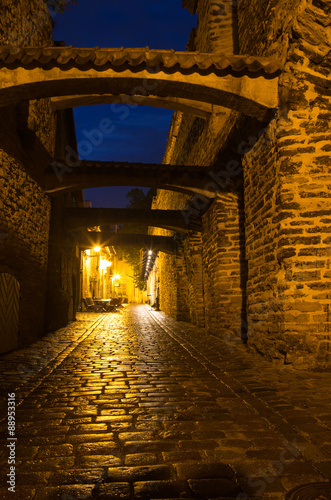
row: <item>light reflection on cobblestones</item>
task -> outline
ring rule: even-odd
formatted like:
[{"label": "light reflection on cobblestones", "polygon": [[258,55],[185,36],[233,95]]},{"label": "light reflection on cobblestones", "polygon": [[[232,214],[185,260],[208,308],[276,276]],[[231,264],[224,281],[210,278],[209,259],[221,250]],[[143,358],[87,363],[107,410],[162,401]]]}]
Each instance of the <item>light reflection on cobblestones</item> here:
[{"label": "light reflection on cobblestones", "polygon": [[[2,388],[12,392],[14,385],[20,403],[17,414],[19,446],[17,450],[17,488],[27,498],[53,498],[60,493],[74,499],[76,495],[104,493],[130,499],[185,493],[199,498],[204,487],[211,488],[210,493],[228,491],[234,498],[239,492],[238,485],[255,496],[258,472],[279,461],[285,442],[292,443],[294,438],[305,455],[297,454],[293,463],[284,465],[284,471],[266,484],[265,494],[277,499],[292,487],[305,481],[322,481],[329,462],[331,432],[327,427],[325,399],[322,407],[323,386],[317,392],[318,374],[298,374],[284,372],[247,352],[244,346],[238,346],[230,356],[225,342],[189,324],[176,322],[143,306],[130,306],[119,313],[99,314],[80,314],[78,321],[25,349],[1,356]],[[15,370],[18,364],[29,365],[29,354],[37,355],[47,354],[26,383]],[[301,403],[305,390],[313,394],[311,412]],[[193,464],[209,464],[202,472],[192,472]],[[226,478],[222,463],[232,466],[232,476]],[[211,463],[216,464],[222,473],[207,474],[206,469],[211,470]],[[179,464],[187,464],[186,476],[182,480]],[[6,467],[5,456],[2,452],[3,471]]]}]

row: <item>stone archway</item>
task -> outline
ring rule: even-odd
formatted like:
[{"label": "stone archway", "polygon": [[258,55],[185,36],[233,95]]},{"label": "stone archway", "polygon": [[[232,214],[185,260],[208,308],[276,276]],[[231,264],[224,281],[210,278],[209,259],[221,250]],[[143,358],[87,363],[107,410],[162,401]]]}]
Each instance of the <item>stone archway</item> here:
[{"label": "stone archway", "polygon": [[166,50],[132,49],[80,49],[69,47],[25,48],[17,49],[8,46],[0,48],[0,75],[2,82],[0,93],[0,107],[25,100],[59,96],[97,94],[158,96],[172,98],[197,101],[226,107],[263,120],[268,120],[270,113],[278,104],[278,78],[281,68],[281,64],[268,58],[193,52],[177,52]]},{"label": "stone archway", "polygon": [[118,162],[99,162],[84,160],[78,160],[76,165],[69,166],[60,162],[55,162],[45,171],[44,180],[45,191],[51,195],[56,195],[66,192],[105,186],[124,186],[131,185],[145,187],[155,187],[161,189],[176,191],[192,195],[199,195],[207,200],[215,197],[219,191],[234,191],[239,178],[236,161],[233,169],[224,166],[217,171],[212,166],[206,167],[190,165],[149,164]]},{"label": "stone archway", "polygon": [[[120,95],[104,94],[88,94],[86,95],[70,95],[51,98],[51,103],[55,111],[75,107],[104,104],[110,104],[115,106],[121,104],[131,106],[148,106],[174,110],[182,112],[206,119],[210,117],[213,112],[222,112],[222,107],[203,102],[186,99],[181,99],[174,97],[160,97],[151,95],[147,96],[137,95],[129,96],[121,94]],[[117,112],[120,112],[120,107]]]},{"label": "stone archway", "polygon": [[192,228],[196,231],[201,231],[201,220],[196,217],[194,219],[189,212],[177,210],[159,210],[141,209],[119,208],[66,208],[65,215],[64,226],[67,232],[76,231],[87,227],[104,226],[111,224],[141,224],[142,220],[149,226],[162,228],[185,234]]}]

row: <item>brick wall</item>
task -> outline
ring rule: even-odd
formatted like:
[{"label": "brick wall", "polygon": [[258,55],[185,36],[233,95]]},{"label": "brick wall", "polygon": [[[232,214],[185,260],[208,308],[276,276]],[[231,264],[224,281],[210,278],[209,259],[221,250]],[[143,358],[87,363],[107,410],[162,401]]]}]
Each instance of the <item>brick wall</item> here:
[{"label": "brick wall", "polygon": [[[243,296],[245,289],[242,278],[230,283],[230,275],[234,276],[234,268],[229,273],[225,288],[219,285],[214,273],[221,260],[222,252],[227,251],[213,240],[216,236],[212,223],[214,211],[218,213],[221,205],[217,203],[209,209],[210,202],[202,197],[198,196],[192,198],[176,193],[158,191],[158,196],[154,208],[183,209],[187,206],[200,216],[207,210],[209,215],[204,216],[203,234],[193,233],[186,238],[182,253],[185,266],[185,280],[182,276],[182,292],[176,294],[185,301],[187,313],[185,317],[196,324],[205,325],[215,333],[220,335],[228,330],[229,318],[234,320],[236,326],[231,326],[231,331],[240,336],[242,318],[244,313]],[[164,158],[164,163],[198,165],[208,167],[212,165],[216,172],[225,164],[241,157],[238,146],[242,139],[242,133],[237,121],[244,130],[250,125],[250,121],[241,123],[240,114],[222,107],[207,120],[179,113],[175,113],[170,131],[167,148]],[[237,10],[230,8],[227,1],[213,2],[209,0],[202,0],[198,5],[199,18],[195,41],[196,49],[202,51],[217,51],[230,53],[235,50],[236,30],[233,34],[233,24]],[[233,200],[229,198],[229,213],[222,204],[227,218],[231,212],[230,220],[223,227],[224,239],[233,238],[233,247],[237,246],[243,232],[243,219],[240,213],[237,194]],[[239,247],[233,251],[237,256],[231,255],[231,265],[237,266],[237,276],[245,266],[244,253]],[[161,301],[164,305],[163,310],[170,314],[170,310],[166,308],[168,292],[165,285],[161,290]],[[232,309],[225,312],[222,301],[228,302],[228,288],[232,289],[230,305]],[[167,281],[174,272],[174,266],[168,266]],[[212,257],[214,250],[217,254]],[[243,264],[239,262],[241,257]]]},{"label": "brick wall", "polygon": [[286,57],[287,52],[292,32],[293,19],[297,16],[298,10],[305,2],[305,0],[268,0],[240,0],[237,7],[238,13],[238,33],[240,53],[245,54],[265,56],[274,55]]},{"label": "brick wall", "polygon": [[[180,113],[175,113],[170,131],[167,148],[164,158],[164,163],[208,166],[213,165],[217,172],[217,166],[233,160],[234,156],[237,152],[236,138],[233,143],[232,136],[237,137],[236,121],[240,114],[222,107],[207,120]],[[213,319],[207,315],[212,310],[207,304],[208,293],[216,294],[215,287],[216,285],[212,270],[208,270],[208,259],[204,258],[205,252],[212,254],[213,239],[203,238],[200,233],[191,232],[186,239],[183,247],[180,251],[180,261],[181,291],[177,291],[177,302],[181,301],[181,307],[174,311],[167,307],[169,291],[166,286],[161,286],[161,309],[177,318],[180,310],[186,312],[180,313],[182,318],[203,326],[205,324],[215,332],[220,334],[223,318],[219,307],[213,310]],[[233,17],[237,12],[229,7],[226,1],[213,2],[209,0],[202,0],[198,5],[198,13],[199,19],[195,39],[195,49],[204,52],[216,51],[230,53],[235,52],[235,42],[237,34],[233,34]],[[210,202],[203,197],[197,196],[192,199],[179,193],[169,192],[160,190],[153,208],[166,209],[184,209],[188,206],[192,207],[194,213],[200,216],[208,209]],[[175,263],[164,270],[161,256],[160,265],[164,279],[169,283],[173,278],[173,274],[177,273]],[[239,325],[241,314],[233,298],[234,313]],[[239,221],[239,204],[232,206],[232,213],[237,209],[237,220]],[[153,229],[154,234],[164,234],[164,231]],[[205,226],[213,232],[207,221]],[[230,146],[226,152],[226,145]],[[219,325],[215,329],[212,325]],[[233,227],[228,230],[233,231]]]},{"label": "brick wall", "polygon": [[205,326],[204,286],[202,257],[202,240],[201,233],[190,231],[185,240],[183,252],[185,265],[185,270],[187,278],[186,288],[187,298],[187,302],[189,306],[189,319],[195,324],[201,326]]},{"label": "brick wall", "polygon": [[21,287],[21,295],[19,325],[19,342],[28,343],[42,331],[43,326],[44,294],[46,283],[50,205],[48,198],[44,195],[37,182],[27,175],[15,159],[2,150],[0,154],[0,207],[1,211],[0,226],[1,239],[0,244],[0,272],[6,272],[15,276]]}]

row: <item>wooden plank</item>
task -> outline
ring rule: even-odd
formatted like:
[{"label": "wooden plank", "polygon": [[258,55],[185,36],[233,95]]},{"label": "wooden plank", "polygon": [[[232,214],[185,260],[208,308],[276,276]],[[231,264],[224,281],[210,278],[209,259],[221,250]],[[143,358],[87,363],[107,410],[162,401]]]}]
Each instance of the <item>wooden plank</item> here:
[{"label": "wooden plank", "polygon": [[19,307],[19,296],[20,286],[18,281],[12,275],[5,273],[0,273],[0,354],[11,350],[17,348],[18,344],[18,329]]}]

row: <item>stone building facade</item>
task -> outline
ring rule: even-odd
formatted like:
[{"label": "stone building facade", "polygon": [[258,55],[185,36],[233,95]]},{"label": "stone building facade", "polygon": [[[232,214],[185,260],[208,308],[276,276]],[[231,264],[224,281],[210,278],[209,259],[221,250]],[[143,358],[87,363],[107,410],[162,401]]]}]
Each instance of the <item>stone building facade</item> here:
[{"label": "stone building facade", "polygon": [[[253,0],[203,0],[182,2],[190,11],[198,13],[198,26],[192,33],[188,46],[188,50],[269,56],[282,61],[284,69],[279,80],[280,104],[269,121],[261,122],[226,109],[214,113],[206,120],[176,112],[173,118],[164,163],[210,166],[216,167],[221,160],[229,166],[229,176],[242,181],[236,192],[220,193],[212,203],[202,197],[190,198],[175,192],[159,191],[153,205],[155,209],[191,209],[193,215],[202,217],[203,229],[201,233],[191,232],[185,240],[180,242],[178,256],[159,255],[160,308],[177,319],[190,320],[233,342],[236,338],[249,339],[249,346],[272,359],[291,364],[296,367],[324,367],[330,363],[331,233],[330,88],[330,3],[321,0],[267,1]],[[152,228],[151,233],[167,235],[171,232]],[[228,180],[223,177],[217,180],[224,186]]]}]

